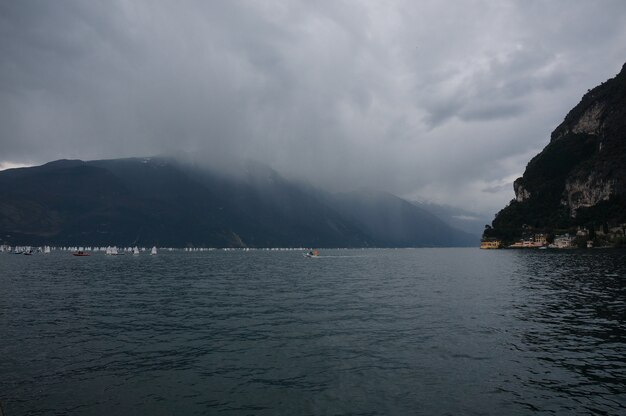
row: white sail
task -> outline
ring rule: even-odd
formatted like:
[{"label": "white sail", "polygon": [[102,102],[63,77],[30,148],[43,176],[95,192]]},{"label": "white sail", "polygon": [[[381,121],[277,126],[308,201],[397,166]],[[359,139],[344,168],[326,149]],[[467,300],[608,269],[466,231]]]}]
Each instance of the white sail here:
[{"label": "white sail", "polygon": [[156,246],[153,246],[151,250],[151,254],[150,252],[151,255],[155,255],[157,254],[157,250]]}]

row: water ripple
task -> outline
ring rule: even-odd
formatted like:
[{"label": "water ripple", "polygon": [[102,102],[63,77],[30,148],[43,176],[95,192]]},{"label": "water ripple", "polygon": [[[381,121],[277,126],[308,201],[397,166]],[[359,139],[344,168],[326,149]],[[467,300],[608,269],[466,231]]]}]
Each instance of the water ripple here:
[{"label": "water ripple", "polygon": [[48,256],[15,256],[0,253],[0,375],[0,399],[6,415],[91,414],[292,414],[378,415],[433,414],[520,415],[532,413],[617,415],[626,413],[626,255],[621,251],[482,251],[471,249],[326,251],[321,259],[309,260],[294,252],[247,252],[161,253],[157,256],[139,256],[74,258],[58,252]]}]

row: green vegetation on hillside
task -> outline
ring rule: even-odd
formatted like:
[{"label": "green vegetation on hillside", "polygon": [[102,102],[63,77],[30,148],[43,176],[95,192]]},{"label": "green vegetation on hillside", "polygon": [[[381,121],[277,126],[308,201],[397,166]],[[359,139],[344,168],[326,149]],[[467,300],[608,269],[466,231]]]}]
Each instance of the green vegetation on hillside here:
[{"label": "green vegetation on hillside", "polygon": [[[626,223],[626,64],[620,74],[586,93],[579,104],[573,108],[551,135],[551,142],[529,162],[523,176],[514,182],[521,201],[514,199],[496,215],[491,227],[486,227],[483,237],[500,238],[505,244],[517,240],[530,231],[552,233],[558,230],[563,231],[584,227],[590,230],[614,227]],[[587,200],[596,205],[576,209],[568,205],[574,193],[568,195],[567,183],[584,183]],[[604,196],[606,184],[610,184],[610,198],[606,201]]]}]

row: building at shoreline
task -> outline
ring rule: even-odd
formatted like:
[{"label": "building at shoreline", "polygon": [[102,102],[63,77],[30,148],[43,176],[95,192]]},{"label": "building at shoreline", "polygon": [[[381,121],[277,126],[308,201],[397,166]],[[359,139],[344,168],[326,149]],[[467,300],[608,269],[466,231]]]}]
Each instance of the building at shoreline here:
[{"label": "building at shoreline", "polygon": [[499,249],[501,246],[501,241],[496,239],[486,239],[481,241],[480,246],[481,249]]}]

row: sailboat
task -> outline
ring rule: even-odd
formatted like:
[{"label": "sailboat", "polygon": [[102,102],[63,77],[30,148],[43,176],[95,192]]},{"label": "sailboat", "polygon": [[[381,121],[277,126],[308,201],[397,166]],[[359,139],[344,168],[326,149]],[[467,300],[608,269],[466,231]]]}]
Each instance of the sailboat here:
[{"label": "sailboat", "polygon": [[112,246],[114,247],[108,246],[106,249],[105,254],[108,255],[112,255],[116,256],[119,255],[123,255],[123,253],[119,253],[117,247],[118,246]]},{"label": "sailboat", "polygon": [[151,250],[151,254],[150,252],[151,255],[155,255],[157,254],[157,250],[156,246],[153,246]]},{"label": "sailboat", "polygon": [[132,250],[133,255],[139,255],[140,253],[140,252],[137,246],[134,246]]},{"label": "sailboat", "polygon": [[47,246],[44,247],[44,254],[50,254],[51,250],[50,246],[45,245]]}]

